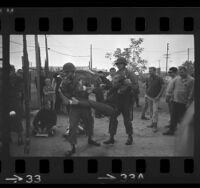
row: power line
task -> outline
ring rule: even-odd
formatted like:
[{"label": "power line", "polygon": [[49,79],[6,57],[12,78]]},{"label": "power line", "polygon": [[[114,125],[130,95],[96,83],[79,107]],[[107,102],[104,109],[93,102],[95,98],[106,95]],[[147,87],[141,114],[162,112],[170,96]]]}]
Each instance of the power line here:
[{"label": "power line", "polygon": [[[23,53],[23,51],[10,51],[10,53]],[[32,52],[36,50],[30,50],[27,52]]]},{"label": "power line", "polygon": [[50,49],[51,51],[61,55],[69,56],[74,57],[91,57],[89,56],[75,56],[73,55],[60,52],[53,49]]},{"label": "power line", "polygon": [[[23,46],[23,44],[19,43],[20,42],[10,41],[10,43],[11,43]],[[35,48],[35,46],[27,45],[27,47]],[[42,48],[46,48],[44,47],[39,47]]]}]

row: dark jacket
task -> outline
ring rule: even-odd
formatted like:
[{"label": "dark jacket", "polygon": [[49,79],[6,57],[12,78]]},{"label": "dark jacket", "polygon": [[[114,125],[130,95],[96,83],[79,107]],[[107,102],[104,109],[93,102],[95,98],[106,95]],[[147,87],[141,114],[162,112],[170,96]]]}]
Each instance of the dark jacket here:
[{"label": "dark jacket", "polygon": [[33,121],[33,125],[36,126],[37,126],[40,121],[40,124],[46,127],[50,128],[55,125],[56,125],[57,119],[56,113],[54,111],[45,109],[41,109],[36,115]]}]

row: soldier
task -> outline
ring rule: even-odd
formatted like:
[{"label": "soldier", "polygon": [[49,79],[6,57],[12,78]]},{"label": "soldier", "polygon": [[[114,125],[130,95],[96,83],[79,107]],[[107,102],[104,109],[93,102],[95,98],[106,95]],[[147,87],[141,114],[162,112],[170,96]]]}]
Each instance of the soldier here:
[{"label": "soldier", "polygon": [[[120,75],[120,76],[124,77],[124,82],[129,85],[130,90],[129,90],[122,95],[120,95],[120,97],[118,100],[119,103],[117,108],[118,108],[117,112],[111,117],[109,126],[109,130],[110,136],[109,140],[105,141],[104,144],[114,144],[115,140],[114,139],[114,135],[116,134],[118,121],[117,122],[117,117],[118,117],[120,113],[122,113],[124,121],[125,129],[126,127],[126,132],[128,136],[127,142],[124,144],[129,145],[131,145],[133,142],[132,134],[133,134],[132,126],[133,114],[133,102],[134,94],[137,88],[137,84],[136,82],[134,73],[130,72],[126,67],[127,63],[126,59],[122,57],[121,57],[117,59],[115,64],[117,65],[118,69],[118,70],[116,73],[116,75]],[[113,83],[115,86],[114,82],[115,83],[118,76],[114,76]]]},{"label": "soldier", "polygon": [[71,145],[71,149],[67,152],[66,156],[70,156],[76,152],[76,148],[75,146],[77,143],[77,130],[80,120],[82,120],[85,126],[86,132],[87,130],[88,140],[88,144],[96,146],[100,146],[101,145],[92,139],[93,133],[94,120],[92,116],[92,112],[90,107],[84,107],[79,105],[80,100],[88,100],[90,90],[86,89],[88,88],[82,84],[81,80],[79,80],[76,74],[76,70],[75,66],[71,63],[66,63],[63,67],[63,71],[65,75],[65,76],[60,86],[59,92],[63,101],[65,104],[70,106],[69,117],[69,135],[68,139]]}]

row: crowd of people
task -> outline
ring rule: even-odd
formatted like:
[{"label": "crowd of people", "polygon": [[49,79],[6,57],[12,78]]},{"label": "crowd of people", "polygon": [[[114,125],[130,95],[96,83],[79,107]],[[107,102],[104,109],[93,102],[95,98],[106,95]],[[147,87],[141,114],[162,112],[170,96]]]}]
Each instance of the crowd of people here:
[{"label": "crowd of people", "polygon": [[[194,78],[189,75],[185,67],[182,66],[178,68],[174,67],[170,68],[168,73],[172,79],[167,84],[167,90],[165,87],[165,81],[160,76],[156,74],[156,67],[149,67],[149,76],[145,82],[146,87],[144,108],[141,115],[141,119],[148,120],[148,119],[145,115],[146,110],[149,108],[150,112],[151,125],[146,126],[153,129],[153,133],[158,131],[159,102],[164,93],[169,107],[170,118],[169,125],[165,126],[169,129],[162,135],[174,135],[177,127],[184,115],[187,109],[192,104],[194,93]],[[136,101],[138,96],[138,81],[133,73],[126,68],[127,63],[124,58],[118,58],[115,64],[118,68],[117,72],[114,68],[110,69],[111,73],[108,77],[103,79],[101,89],[108,90],[104,99],[101,93],[102,99],[98,101],[111,105],[115,109],[113,115],[109,117],[109,130],[110,138],[103,144],[114,144],[115,142],[114,136],[116,135],[118,122],[117,117],[122,114],[127,135],[128,135],[126,145],[131,145],[133,142],[133,128],[132,124],[133,116],[133,105]],[[65,85],[65,79],[61,84],[61,88],[59,91],[66,104],[70,106],[70,110],[69,119],[70,119],[69,136],[68,140],[71,144],[72,149],[68,153],[68,155],[72,155],[76,150],[75,146],[77,143],[77,128],[80,120],[83,120],[84,125],[87,125],[86,130],[89,131],[89,137],[88,142],[98,146],[101,144],[91,141],[91,137],[94,124],[94,120],[91,114],[91,109],[79,106],[80,99],[88,99],[89,92],[87,92],[87,87],[74,87],[79,82],[74,80],[76,80],[76,70],[73,64],[69,63],[64,65],[63,70],[66,74],[67,80]],[[68,69],[68,65],[72,69]],[[70,86],[71,83],[76,84]]]},{"label": "crowd of people", "polygon": [[[98,72],[99,81],[92,85],[81,79],[77,76],[76,67],[71,63],[67,63],[63,65],[62,73],[55,73],[52,79],[41,74],[40,83],[40,93],[42,104],[41,108],[34,118],[33,123],[33,132],[35,136],[38,133],[46,133],[49,135],[54,135],[52,127],[56,125],[57,121],[57,115],[62,111],[63,107],[67,109],[69,120],[69,125],[67,139],[71,146],[71,150],[67,151],[66,156],[71,156],[76,152],[77,138],[77,131],[81,124],[88,138],[88,144],[99,147],[101,144],[97,142],[93,139],[93,134],[95,122],[95,118],[100,118],[107,116],[103,112],[95,109],[94,118],[91,106],[86,106],[82,105],[81,101],[88,101],[91,93],[93,93],[97,102],[108,105],[113,108],[113,113],[109,117],[109,138],[103,143],[107,145],[115,143],[115,136],[117,132],[118,122],[118,116],[122,113],[124,127],[126,131],[127,137],[126,145],[133,145],[133,108],[135,104],[139,108],[139,97],[140,91],[139,87],[138,76],[133,72],[127,69],[127,62],[125,58],[119,57],[115,62],[116,67],[111,67],[109,75],[105,75],[103,71]],[[145,90],[145,101],[141,115],[141,120],[149,120],[146,113],[149,108],[150,114],[151,124],[147,126],[155,133],[158,131],[159,121],[159,104],[161,97],[165,96],[169,109],[170,118],[168,128],[162,135],[174,135],[178,125],[183,117],[188,108],[192,103],[194,99],[194,78],[187,73],[187,69],[182,66],[178,68],[174,67],[170,67],[168,74],[171,78],[166,87],[166,83],[164,79],[156,73],[156,67],[149,67],[149,74],[148,78],[144,80]],[[23,75],[21,71],[15,72],[14,66],[11,66],[10,76],[11,80],[11,85],[10,100],[11,98],[10,110],[11,124],[14,124],[18,134],[18,143],[23,144],[22,132],[23,106],[24,95],[23,94]]]}]

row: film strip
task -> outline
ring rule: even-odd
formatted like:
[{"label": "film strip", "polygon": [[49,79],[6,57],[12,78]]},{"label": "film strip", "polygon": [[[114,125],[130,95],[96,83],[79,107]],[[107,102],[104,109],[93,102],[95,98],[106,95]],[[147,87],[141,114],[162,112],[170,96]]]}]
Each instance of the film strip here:
[{"label": "film strip", "polygon": [[[31,149],[32,141],[28,144],[25,142],[29,147],[25,148],[25,154],[13,155],[11,151],[13,147],[9,140],[10,131],[9,108],[9,99],[7,95],[10,91],[9,75],[11,55],[12,50],[11,47],[12,36],[35,35],[42,36],[48,35],[71,36],[87,35],[91,36],[106,35],[114,36],[131,35],[141,35],[145,36],[152,35],[157,35],[161,36],[168,35],[180,35],[193,36],[194,40],[195,84],[195,112],[199,110],[199,68],[200,32],[200,19],[199,8],[120,8],[92,7],[88,8],[79,7],[75,8],[0,8],[0,30],[2,38],[2,85],[3,105],[2,116],[3,122],[1,127],[2,135],[2,149],[0,157],[0,184],[9,183],[13,184],[22,183],[29,184],[52,183],[133,183],[199,183],[200,166],[199,135],[199,118],[198,113],[194,113],[194,144],[190,146],[195,149],[192,155],[180,156],[144,156],[131,155],[115,156],[102,156],[90,155],[66,157],[59,156],[53,157],[49,155],[31,156],[29,153]],[[17,41],[13,41],[19,46],[24,44]],[[14,52],[18,52],[17,47]]]}]

